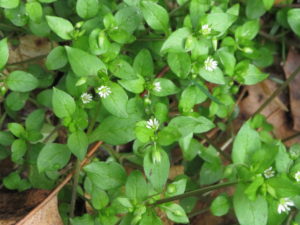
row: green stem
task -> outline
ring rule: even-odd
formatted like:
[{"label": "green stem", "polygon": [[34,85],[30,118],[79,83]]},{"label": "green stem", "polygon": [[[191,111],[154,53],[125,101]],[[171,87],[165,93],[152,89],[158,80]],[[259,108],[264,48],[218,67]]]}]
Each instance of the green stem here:
[{"label": "green stem", "polygon": [[9,30],[20,31],[18,32],[23,31],[24,33],[25,30],[21,28],[17,27],[2,23],[0,23],[0,29],[8,29]]},{"label": "green stem", "polygon": [[199,189],[184,193],[184,194],[177,195],[172,197],[161,199],[155,202],[156,203],[149,204],[149,206],[154,206],[165,203],[177,200],[183,199],[189,197],[200,195],[213,190],[234,185],[238,183],[239,182],[235,181],[233,182],[228,182],[214,185],[202,188],[199,188]]},{"label": "green stem", "polygon": [[58,125],[60,126],[55,127],[48,136],[44,139],[43,143],[47,143],[50,139],[62,126]]},{"label": "green stem", "polygon": [[8,113],[4,112],[0,119],[0,131],[2,129],[3,123],[7,115],[7,114]]},{"label": "green stem", "polygon": [[209,207],[202,209],[198,211],[190,213],[188,216],[190,218],[192,218],[196,216],[204,213],[208,211],[209,211],[210,207]]},{"label": "green stem", "polygon": [[75,207],[76,203],[77,193],[77,188],[79,179],[80,171],[80,165],[81,163],[79,159],[78,158],[75,164],[75,172],[73,180],[72,191],[70,207],[70,218],[73,218],[74,216]]},{"label": "green stem", "polygon": [[87,134],[90,134],[93,130],[95,126],[97,120],[97,116],[99,113],[100,108],[99,103],[96,107],[95,113],[91,120],[90,124],[87,130]]},{"label": "green stem", "polygon": [[293,79],[297,76],[300,71],[300,65],[288,78],[281,86],[277,88],[267,100],[256,110],[252,116],[253,117],[258,114],[262,112],[265,107],[275,98],[276,98],[277,95],[281,93],[281,91],[285,89]]}]

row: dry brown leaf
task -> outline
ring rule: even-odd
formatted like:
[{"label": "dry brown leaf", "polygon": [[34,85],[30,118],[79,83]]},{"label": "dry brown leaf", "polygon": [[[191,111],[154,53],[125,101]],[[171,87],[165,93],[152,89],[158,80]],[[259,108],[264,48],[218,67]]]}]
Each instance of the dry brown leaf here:
[{"label": "dry brown leaf", "polygon": [[[269,96],[265,91],[265,86],[269,86],[267,88],[273,92],[276,88],[276,84],[270,80],[266,80],[261,84],[254,85],[246,87],[248,92],[248,96],[243,99],[240,103],[239,108],[240,106],[240,111],[239,124],[235,124],[236,127],[240,127],[240,125],[256,111],[259,107]],[[295,132],[290,125],[292,121],[289,118],[284,110],[282,110],[282,106],[279,105],[277,101],[272,101],[261,113],[266,116],[269,123],[271,123],[274,127],[274,133],[276,138],[283,139],[292,135],[296,133]],[[300,139],[295,138],[285,144],[290,145]],[[283,99],[281,102],[285,102]]]},{"label": "dry brown leaf", "polygon": [[11,191],[7,192],[2,191],[0,194],[0,225],[11,225],[15,224],[20,225],[63,225],[62,221],[58,212],[57,205],[57,200],[56,196],[43,207],[34,214],[28,217],[27,214],[41,202],[42,202],[49,193],[49,191],[41,190],[30,190],[25,192],[20,193]]},{"label": "dry brown leaf", "polygon": [[[300,72],[295,78],[289,85],[289,89],[290,103],[293,120],[293,129],[299,131],[300,131],[300,94],[299,90],[300,84]],[[287,79],[299,66],[300,58],[300,54],[295,51],[294,49],[290,49],[288,55],[287,59],[284,66],[284,70]]]}]

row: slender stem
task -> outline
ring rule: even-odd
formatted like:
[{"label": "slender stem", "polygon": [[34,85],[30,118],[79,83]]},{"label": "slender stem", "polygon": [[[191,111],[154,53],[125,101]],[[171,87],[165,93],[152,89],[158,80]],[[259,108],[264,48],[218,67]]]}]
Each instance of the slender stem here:
[{"label": "slender stem", "polygon": [[[65,185],[71,180],[73,176],[75,171],[70,172],[65,178],[41,203],[32,210],[24,217],[19,221],[18,221],[17,225],[25,225],[29,218],[30,218],[43,208],[48,202],[52,200]],[[97,150],[103,143],[104,142],[101,141],[97,142],[91,147],[89,152],[81,163],[80,165],[80,169],[81,168],[87,164],[90,160],[94,154]]]},{"label": "slender stem", "polygon": [[300,65],[288,78],[281,86],[277,88],[267,100],[256,110],[252,116],[253,117],[258,114],[262,112],[265,107],[280,93],[281,93],[281,91],[285,89],[293,79],[297,76],[300,71]]},{"label": "slender stem", "polygon": [[15,62],[16,63],[7,64],[7,67],[11,67],[12,66],[24,64],[36,61],[44,58],[47,57],[48,54],[44,54],[44,55],[37,56],[32,58],[27,59],[23,61]]},{"label": "slender stem", "polygon": [[0,29],[6,29],[18,31],[20,32],[21,31],[26,31],[24,29],[7,24],[1,23],[0,24]]},{"label": "slender stem", "polygon": [[4,112],[0,119],[0,131],[2,129],[3,123],[7,115],[7,114],[8,113]]},{"label": "slender stem", "polygon": [[198,211],[190,213],[188,216],[190,218],[191,218],[204,213],[208,211],[209,211],[210,207],[208,207],[203,209],[202,209]]},{"label": "slender stem", "polygon": [[184,8],[189,4],[191,0],[186,1],[185,3],[178,7],[172,10],[169,14],[170,17],[174,15],[177,11],[179,11]]},{"label": "slender stem", "polygon": [[208,143],[212,146],[225,158],[229,161],[231,161],[231,159],[229,155],[228,155],[215,145],[210,139],[211,138],[209,138],[205,135],[199,135],[204,138],[207,142]]},{"label": "slender stem", "polygon": [[72,191],[70,207],[70,218],[72,218],[74,217],[74,213],[76,201],[77,195],[77,189],[79,178],[80,172],[81,166],[80,168],[81,163],[79,159],[78,158],[75,164],[75,173],[73,179]]},{"label": "slender stem", "polygon": [[43,143],[47,143],[50,139],[62,126],[58,125],[60,126],[55,127],[44,140]]},{"label": "slender stem", "polygon": [[287,8],[285,7],[294,8],[300,8],[300,4],[277,4],[279,5],[275,5],[275,7],[280,8]]},{"label": "slender stem", "polygon": [[99,104],[97,105],[96,106],[95,114],[92,118],[90,124],[87,130],[87,134],[90,134],[93,130],[95,126],[97,119],[97,115],[99,114],[100,106]]},{"label": "slender stem", "polygon": [[149,206],[154,206],[165,203],[177,200],[183,199],[189,197],[200,195],[213,190],[234,185],[238,183],[238,181],[232,181],[234,182],[230,182],[222,183],[210,186],[202,188],[199,188],[199,189],[184,193],[184,194],[177,195],[172,197],[161,199],[155,202],[156,203],[149,204]]}]

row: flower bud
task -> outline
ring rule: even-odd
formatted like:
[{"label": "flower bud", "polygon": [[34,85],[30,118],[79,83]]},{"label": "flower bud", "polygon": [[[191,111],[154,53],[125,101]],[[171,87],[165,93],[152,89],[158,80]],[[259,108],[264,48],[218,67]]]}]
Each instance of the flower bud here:
[{"label": "flower bud", "polygon": [[153,163],[160,163],[161,161],[161,154],[159,150],[158,149],[154,149],[154,151],[152,153],[152,159]]}]

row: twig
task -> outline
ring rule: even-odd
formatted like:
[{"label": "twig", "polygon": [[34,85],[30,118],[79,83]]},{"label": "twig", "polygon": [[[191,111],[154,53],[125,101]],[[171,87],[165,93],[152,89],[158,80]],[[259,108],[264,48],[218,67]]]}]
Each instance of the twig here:
[{"label": "twig", "polygon": [[282,85],[278,87],[266,101],[253,113],[252,117],[253,117],[258,114],[261,113],[264,108],[283,90],[287,87],[292,80],[297,76],[300,71],[300,65],[288,78]]},{"label": "twig", "polygon": [[298,132],[290,136],[283,139],[282,138],[282,142],[286,142],[291,140],[299,136],[300,136],[300,132]]},{"label": "twig", "polygon": [[208,143],[216,149],[223,157],[229,161],[231,161],[230,155],[229,157],[224,151],[223,151],[214,144],[210,139],[211,138],[209,138],[205,135],[199,135],[202,137],[206,140],[207,144]]},{"label": "twig", "polygon": [[285,7],[290,8],[300,8],[300,4],[277,4],[279,5],[274,5],[274,7],[281,8],[287,8]]},{"label": "twig", "polygon": [[[51,200],[55,197],[58,193],[72,178],[75,172],[75,171],[70,172],[65,178],[43,201],[26,215],[23,219],[19,221],[16,225],[24,225],[27,220],[36,213],[40,210]],[[89,152],[85,158],[80,164],[80,168],[81,168],[87,164],[97,149],[101,146],[103,142],[101,141],[99,141],[91,148]]]},{"label": "twig", "polygon": [[37,56],[32,58],[26,59],[26,60],[13,63],[7,64],[7,67],[13,66],[17,65],[24,64],[36,61],[44,58],[47,57],[48,54],[44,54],[44,55]]},{"label": "twig", "polygon": [[[70,209],[69,214],[70,218],[73,218],[74,216],[74,212],[76,203],[77,193],[77,189],[79,178],[81,166],[80,168],[80,161],[81,160],[77,159],[75,164],[75,168],[74,179],[72,187],[72,192],[71,196]],[[70,219],[69,221],[68,219],[68,225],[69,223]]]}]

